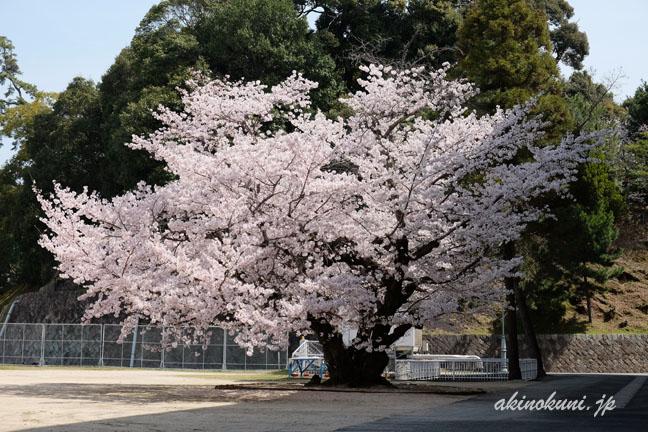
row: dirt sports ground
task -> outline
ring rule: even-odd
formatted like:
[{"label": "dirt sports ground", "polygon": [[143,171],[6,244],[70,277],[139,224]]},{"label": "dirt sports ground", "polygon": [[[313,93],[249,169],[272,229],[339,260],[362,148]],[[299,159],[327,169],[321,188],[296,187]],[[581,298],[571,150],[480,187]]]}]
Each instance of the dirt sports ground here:
[{"label": "dirt sports ground", "polygon": [[[342,392],[293,390],[297,383],[284,379],[286,372],[202,372],[163,370],[70,368],[0,367],[0,431],[307,431],[330,431],[347,426],[363,423],[396,414],[443,406],[472,396],[462,394]],[[492,386],[512,384],[508,383],[488,383]],[[250,382],[265,383],[251,386]]]}]

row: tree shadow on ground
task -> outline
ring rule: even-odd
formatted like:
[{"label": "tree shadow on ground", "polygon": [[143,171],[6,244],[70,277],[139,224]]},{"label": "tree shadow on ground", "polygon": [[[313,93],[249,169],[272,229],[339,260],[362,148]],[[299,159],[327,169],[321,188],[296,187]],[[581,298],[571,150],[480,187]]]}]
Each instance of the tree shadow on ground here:
[{"label": "tree shadow on ground", "polygon": [[216,389],[211,385],[140,385],[102,384],[48,383],[48,384],[1,386],[2,395],[10,397],[50,398],[110,403],[123,402],[130,404],[145,404],[165,402],[233,402],[267,400],[283,396],[291,393],[291,391],[276,391],[269,395],[265,391]]},{"label": "tree shadow on ground", "polygon": [[[644,386],[627,407],[609,413],[603,418],[594,418],[589,412],[552,412],[496,413],[493,408],[494,400],[511,397],[511,389],[474,398],[449,400],[442,404],[426,398],[424,403],[406,405],[411,399],[400,400],[392,394],[371,394],[369,400],[354,400],[358,394],[322,394],[326,399],[312,400],[285,396],[255,403],[237,403],[187,409],[175,408],[172,404],[156,408],[162,411],[131,415],[115,411],[111,418],[73,422],[73,414],[68,423],[51,426],[24,428],[22,432],[69,431],[234,431],[238,432],[351,430],[364,432],[405,430],[421,432],[466,430],[505,431],[515,430],[544,431],[549,429],[568,432],[598,430],[620,431],[641,430],[646,420],[645,406],[648,401],[648,387]],[[603,393],[613,395],[636,377],[631,376],[581,375],[563,375],[522,391],[530,399],[545,398],[553,391],[558,391],[563,398],[579,399],[586,394],[592,402]],[[80,386],[52,385],[43,389],[54,394],[44,396],[75,399],[72,392]],[[108,394],[115,389],[105,385],[91,385],[82,391],[92,391],[106,388]],[[138,387],[142,391],[159,390],[158,386],[125,386]],[[15,394],[23,397],[28,389],[19,389],[9,387]],[[118,400],[129,402],[137,394],[130,393],[127,398]],[[80,405],[78,411],[92,408]],[[297,392],[306,397],[311,392]],[[97,401],[103,401],[101,395],[97,395]],[[174,392],[174,397],[185,396]],[[30,394],[33,399],[42,396]],[[192,386],[199,389],[208,386]]]},{"label": "tree shadow on ground", "polygon": [[45,383],[30,385],[2,385],[0,391],[3,397],[20,401],[12,415],[11,430],[34,431],[38,432],[51,431],[234,431],[239,432],[278,431],[331,430],[355,424],[372,421],[394,414],[434,408],[467,398],[463,396],[414,393],[364,393],[336,392],[240,390],[217,389],[210,385],[134,385],[114,384]]}]

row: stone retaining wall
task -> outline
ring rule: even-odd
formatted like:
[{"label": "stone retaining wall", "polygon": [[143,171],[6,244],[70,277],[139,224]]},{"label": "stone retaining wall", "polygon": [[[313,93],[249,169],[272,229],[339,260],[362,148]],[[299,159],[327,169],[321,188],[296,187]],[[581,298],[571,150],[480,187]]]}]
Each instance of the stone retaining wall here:
[{"label": "stone retaining wall", "polygon": [[[30,292],[17,297],[17,302],[11,314],[9,322],[14,323],[60,323],[73,324],[80,323],[86,309],[90,302],[88,301],[81,302],[77,298],[85,292],[81,290],[71,290],[67,291],[54,291]],[[108,315],[98,319],[93,319],[92,323],[100,324],[101,323],[111,324],[120,322],[125,317],[120,317],[116,318],[112,315]],[[5,308],[4,314],[7,314],[10,303]]]},{"label": "stone retaining wall", "polygon": [[[605,335],[559,334],[557,335],[538,335],[538,341],[542,352],[546,371],[551,372],[580,373],[648,373],[648,334],[638,335],[614,334]],[[428,344],[429,353],[442,354],[472,354],[487,358],[500,357],[500,335],[424,335],[423,342]],[[531,357],[526,343],[522,336],[520,340],[520,357]]]}]

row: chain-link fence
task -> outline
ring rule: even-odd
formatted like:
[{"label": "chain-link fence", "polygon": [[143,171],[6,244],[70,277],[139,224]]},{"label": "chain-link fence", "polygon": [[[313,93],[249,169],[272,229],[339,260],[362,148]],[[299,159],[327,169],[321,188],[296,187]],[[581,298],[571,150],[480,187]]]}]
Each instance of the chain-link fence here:
[{"label": "chain-link fence", "polygon": [[245,351],[233,342],[233,337],[220,328],[214,327],[209,329],[212,334],[210,342],[203,350],[203,345],[188,345],[181,344],[169,351],[161,349],[162,328],[150,328],[139,327],[136,333],[132,333],[120,343],[117,342],[121,332],[121,325],[99,324],[19,324],[11,323],[3,326],[0,336],[0,364],[91,366],[102,366],[183,369],[214,369],[218,370],[231,369],[283,369],[287,367],[288,359],[288,351],[254,350],[252,356],[247,356]]}]

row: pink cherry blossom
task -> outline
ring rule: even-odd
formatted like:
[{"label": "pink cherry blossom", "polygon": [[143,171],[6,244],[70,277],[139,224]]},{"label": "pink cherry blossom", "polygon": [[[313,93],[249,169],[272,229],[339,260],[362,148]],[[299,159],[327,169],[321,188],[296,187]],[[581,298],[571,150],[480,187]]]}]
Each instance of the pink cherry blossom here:
[{"label": "pink cherry blossom", "polygon": [[[540,147],[542,121],[528,118],[526,106],[479,117],[462,107],[476,92],[470,84],[446,79],[448,67],[428,73],[421,69],[399,71],[376,65],[364,69],[361,90],[342,99],[354,113],[347,118],[332,119],[310,109],[308,92],[318,85],[295,73],[272,89],[257,82],[211,80],[197,76],[183,95],[184,110],[178,113],[162,107],[154,116],[165,125],[147,137],[134,137],[130,148],[144,149],[163,162],[178,179],[160,188],[141,184],[136,189],[108,201],[89,191],[77,194],[58,184],[52,197],[39,197],[51,233],[42,237],[41,245],[55,255],[63,275],[89,288],[83,297],[95,299],[85,318],[125,312],[167,327],[166,343],[182,338],[182,326],[195,326],[194,340],[205,339],[207,327],[214,325],[237,332],[236,342],[250,350],[270,340],[270,349],[285,345],[287,331],[313,332],[324,342],[343,327],[358,328],[355,349],[382,351],[410,326],[443,325],[466,299],[481,305],[501,296],[500,280],[519,264],[519,259],[504,261],[496,253],[504,242],[517,239],[528,223],[544,215],[546,209],[533,207],[531,199],[548,192],[563,193],[597,136],[566,137],[559,146]],[[521,149],[529,149],[533,157],[523,163],[509,163]],[[320,330],[323,322],[333,330],[327,335]]]}]

